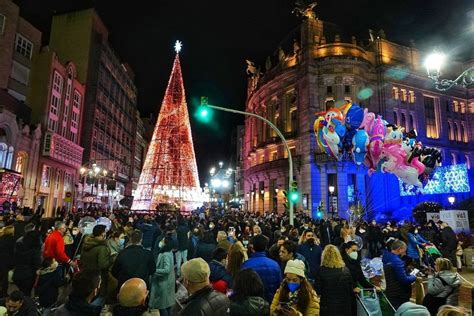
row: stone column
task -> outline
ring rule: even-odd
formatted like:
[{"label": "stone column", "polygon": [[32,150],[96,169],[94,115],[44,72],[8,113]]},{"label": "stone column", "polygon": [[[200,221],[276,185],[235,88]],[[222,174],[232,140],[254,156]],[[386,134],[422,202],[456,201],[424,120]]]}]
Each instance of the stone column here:
[{"label": "stone column", "polygon": [[341,166],[343,165],[338,165],[337,168],[337,189],[338,209],[337,209],[339,216],[343,217],[347,217],[348,203],[347,189],[348,185],[347,173],[343,167]]}]

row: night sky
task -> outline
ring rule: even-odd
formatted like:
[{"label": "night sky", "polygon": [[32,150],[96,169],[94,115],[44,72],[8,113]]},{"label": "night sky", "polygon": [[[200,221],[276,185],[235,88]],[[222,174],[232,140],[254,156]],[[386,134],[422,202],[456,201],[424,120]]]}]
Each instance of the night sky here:
[{"label": "night sky", "polygon": [[[236,1],[214,0],[160,0],[156,1],[88,0],[27,0],[15,2],[21,7],[21,14],[43,32],[43,44],[47,45],[52,13],[94,6],[110,31],[109,41],[121,60],[130,64],[136,75],[135,82],[138,89],[138,107],[143,116],[153,113],[158,114],[174,58],[173,44],[177,40],[182,40],[181,62],[201,183],[205,182],[210,166],[221,160],[234,166],[229,157],[235,150],[231,137],[232,131],[238,124],[243,123],[243,118],[225,113],[217,113],[213,127],[200,124],[192,117],[196,102],[201,95],[208,95],[210,103],[222,106],[244,109],[246,96],[246,59],[252,60],[263,69],[267,55],[273,56],[279,44],[298,23],[298,18],[291,14],[294,4],[294,0],[240,0]],[[408,44],[410,39],[415,40],[417,48],[430,50],[436,46],[455,56],[472,56],[474,44],[474,0],[340,0],[320,0],[315,9],[316,15],[321,19],[338,25],[347,36],[355,35],[358,40],[368,38],[368,29],[384,29],[387,39],[402,44]]]}]

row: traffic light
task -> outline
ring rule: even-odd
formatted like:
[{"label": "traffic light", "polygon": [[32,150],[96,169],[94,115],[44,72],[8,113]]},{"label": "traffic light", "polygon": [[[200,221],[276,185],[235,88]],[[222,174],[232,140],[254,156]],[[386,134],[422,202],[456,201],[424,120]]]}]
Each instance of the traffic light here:
[{"label": "traffic light", "polygon": [[204,96],[202,96],[200,100],[200,104],[195,115],[196,118],[200,121],[204,123],[207,123],[211,121],[213,112],[211,108],[208,107],[208,98]]},{"label": "traffic light", "polygon": [[290,200],[294,203],[298,202],[299,198],[298,186],[296,181],[293,181],[290,186],[290,197],[289,195]]}]

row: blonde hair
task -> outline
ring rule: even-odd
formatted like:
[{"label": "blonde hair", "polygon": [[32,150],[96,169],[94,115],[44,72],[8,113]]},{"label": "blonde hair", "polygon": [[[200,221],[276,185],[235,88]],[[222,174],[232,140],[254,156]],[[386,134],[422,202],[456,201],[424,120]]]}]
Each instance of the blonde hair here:
[{"label": "blonde hair", "polygon": [[437,316],[466,316],[468,315],[463,308],[449,305],[442,305],[438,310]]},{"label": "blonde hair", "polygon": [[227,257],[227,264],[226,269],[229,274],[231,274],[235,279],[236,274],[239,272],[242,265],[244,261],[248,259],[246,250],[240,241],[237,242],[230,246]]},{"label": "blonde hair", "polygon": [[435,266],[436,264],[440,272],[441,271],[451,271],[453,270],[453,266],[450,260],[446,258],[437,258],[435,261]]},{"label": "blonde hair", "polygon": [[321,267],[322,266],[329,268],[344,268],[345,264],[339,251],[337,247],[333,245],[327,245],[324,249],[322,253]]}]

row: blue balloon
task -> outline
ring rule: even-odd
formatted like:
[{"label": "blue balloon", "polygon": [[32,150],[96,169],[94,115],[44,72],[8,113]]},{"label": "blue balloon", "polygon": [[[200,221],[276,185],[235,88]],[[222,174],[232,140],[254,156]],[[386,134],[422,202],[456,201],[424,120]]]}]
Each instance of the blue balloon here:
[{"label": "blue balloon", "polygon": [[361,124],[363,120],[364,116],[364,111],[360,106],[356,104],[352,104],[352,105],[347,112],[346,117],[346,126],[350,129],[358,129]]}]

